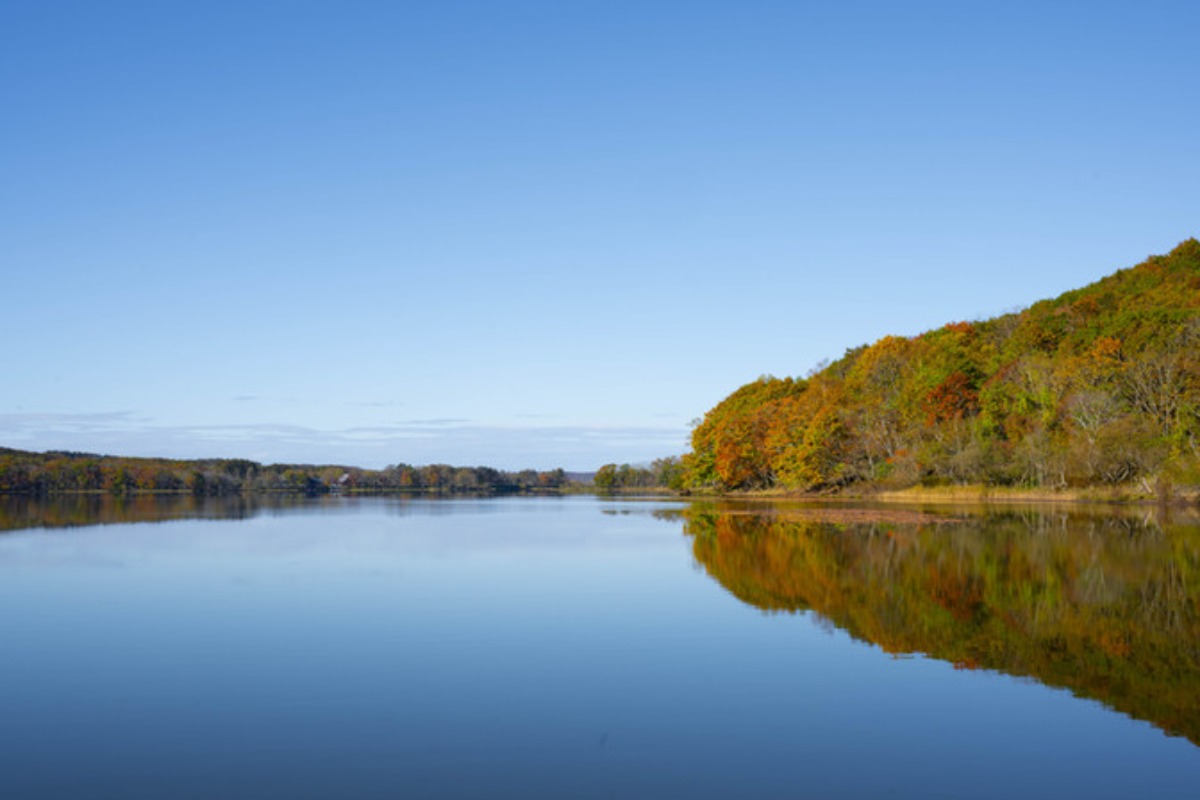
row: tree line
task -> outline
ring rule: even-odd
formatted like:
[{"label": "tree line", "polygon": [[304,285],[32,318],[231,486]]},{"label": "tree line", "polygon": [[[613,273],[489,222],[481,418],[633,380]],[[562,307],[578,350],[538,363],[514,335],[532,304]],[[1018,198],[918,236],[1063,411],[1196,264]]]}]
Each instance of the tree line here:
[{"label": "tree line", "polygon": [[890,336],[857,349],[801,378],[763,377],[738,389],[706,414],[693,431],[691,452],[683,458],[683,482],[686,487],[726,490],[778,488],[815,492],[834,491],[854,485],[896,488],[921,484],[975,484],[1057,488],[1121,484],[1168,494],[1174,486],[1200,486],[1200,242],[1190,238],[1171,252],[1024,310],[983,321],[952,323],[914,337]]},{"label": "tree line", "polygon": [[569,484],[564,470],[511,472],[487,467],[459,467],[443,464],[420,466],[397,464],[378,470],[332,465],[263,464],[245,459],[181,460],[108,456],[69,452],[34,453],[0,447],[0,493],[49,494],[69,492],[154,493],[187,493],[199,496],[219,496],[253,492],[323,493],[337,491],[355,492],[414,491],[456,492],[509,492],[560,489]]}]

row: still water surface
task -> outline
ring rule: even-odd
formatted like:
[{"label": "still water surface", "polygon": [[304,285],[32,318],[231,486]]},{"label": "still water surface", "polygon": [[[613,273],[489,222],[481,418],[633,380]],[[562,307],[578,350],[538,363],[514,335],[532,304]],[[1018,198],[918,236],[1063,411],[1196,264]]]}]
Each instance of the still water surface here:
[{"label": "still water surface", "polygon": [[1200,787],[1200,527],[1193,518],[1036,510],[846,513],[801,506],[570,498],[479,499],[338,498],[209,504],[148,498],[0,501],[0,797],[13,798],[524,798],[703,797],[776,798],[1196,797]]}]

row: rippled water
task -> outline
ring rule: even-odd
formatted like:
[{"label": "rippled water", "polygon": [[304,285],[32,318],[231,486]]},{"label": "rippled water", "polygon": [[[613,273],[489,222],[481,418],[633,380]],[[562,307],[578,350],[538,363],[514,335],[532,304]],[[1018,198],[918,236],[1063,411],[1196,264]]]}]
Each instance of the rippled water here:
[{"label": "rippled water", "polygon": [[927,509],[927,513],[796,505],[614,500],[576,497],[483,499],[330,498],[209,503],[154,498],[0,502],[0,797],[18,798],[467,797],[1194,797],[1200,769],[1200,526],[1186,514],[1117,514],[1111,511]]}]

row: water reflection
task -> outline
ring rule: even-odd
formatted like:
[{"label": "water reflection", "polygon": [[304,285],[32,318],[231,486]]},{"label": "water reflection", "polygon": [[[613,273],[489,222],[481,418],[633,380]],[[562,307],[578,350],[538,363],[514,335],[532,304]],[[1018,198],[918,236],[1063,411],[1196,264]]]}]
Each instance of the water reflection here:
[{"label": "water reflection", "polygon": [[47,497],[0,496],[0,532],[32,528],[55,528],[135,522],[157,522],[193,518],[216,519],[245,519],[270,510],[280,511],[305,507],[315,501],[298,495],[238,495],[222,497],[196,497],[189,495],[148,495],[116,496],[105,494],[67,494]]},{"label": "water reflection", "polygon": [[0,533],[33,528],[57,528],[126,523],[150,523],[186,519],[239,520],[265,515],[328,513],[344,514],[368,508],[394,515],[439,515],[460,514],[467,510],[486,512],[497,509],[505,501],[488,494],[461,493],[453,498],[441,498],[425,495],[391,495],[352,497],[334,495],[270,494],[199,497],[182,494],[149,494],[122,496],[80,493],[45,496],[0,495]]},{"label": "water reflection", "polygon": [[771,612],[808,612],[893,654],[922,653],[966,669],[994,670],[1065,688],[1200,744],[1200,527],[1191,515],[1118,515],[1113,513],[1018,510],[987,514],[957,514],[940,524],[857,517],[844,522],[810,509],[707,502],[680,511],[697,562],[728,591],[746,603]]},{"label": "water reflection", "polygon": [[[787,612],[805,610],[896,653],[925,652],[958,664],[1039,677],[1196,739],[1196,527],[1185,521],[1018,512],[973,522],[966,512],[917,514],[891,511],[577,498],[254,498],[198,503],[188,498],[64,498],[48,503],[0,501],[10,527],[226,516],[226,520],[29,531],[0,535],[0,797],[77,798],[242,797],[946,797],[1192,798],[1200,748],[1067,694],[922,657],[895,661],[837,629],[829,635]],[[704,570],[755,607],[734,601]]]}]

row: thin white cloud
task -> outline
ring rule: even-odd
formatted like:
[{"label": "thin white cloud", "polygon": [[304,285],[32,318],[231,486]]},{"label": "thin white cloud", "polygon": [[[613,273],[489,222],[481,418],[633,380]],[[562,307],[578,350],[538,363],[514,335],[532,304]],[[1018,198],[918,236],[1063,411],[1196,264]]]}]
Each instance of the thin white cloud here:
[{"label": "thin white cloud", "polygon": [[375,468],[399,462],[422,464],[436,462],[494,466],[508,469],[561,467],[587,470],[609,461],[638,462],[684,451],[688,431],[677,427],[595,426],[503,426],[476,424],[454,418],[405,420],[392,424],[325,429],[275,422],[219,425],[161,425],[127,411],[78,414],[0,414],[0,445],[35,450],[64,450],[177,458],[244,457],[266,462],[341,463]]}]

